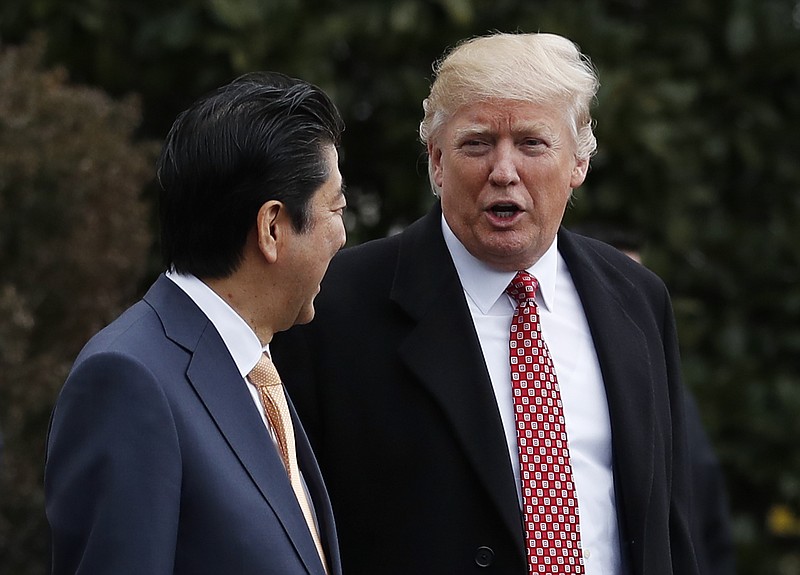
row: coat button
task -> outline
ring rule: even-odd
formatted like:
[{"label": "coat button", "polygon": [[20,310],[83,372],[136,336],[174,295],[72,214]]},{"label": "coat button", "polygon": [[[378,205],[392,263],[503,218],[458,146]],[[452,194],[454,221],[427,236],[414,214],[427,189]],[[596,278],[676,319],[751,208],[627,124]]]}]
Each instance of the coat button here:
[{"label": "coat button", "polygon": [[476,564],[480,567],[487,567],[491,565],[494,559],[494,552],[490,547],[482,546],[477,549],[475,560]]}]

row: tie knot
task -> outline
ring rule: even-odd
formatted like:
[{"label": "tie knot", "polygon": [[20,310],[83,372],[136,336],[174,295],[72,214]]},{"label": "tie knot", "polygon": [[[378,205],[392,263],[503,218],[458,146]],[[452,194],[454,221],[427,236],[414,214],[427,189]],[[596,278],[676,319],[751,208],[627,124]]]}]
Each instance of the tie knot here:
[{"label": "tie knot", "polygon": [[538,282],[535,277],[524,271],[519,271],[506,289],[506,293],[516,300],[518,305],[528,302],[535,304],[535,293],[538,287]]},{"label": "tie knot", "polygon": [[270,386],[281,385],[281,379],[274,364],[266,354],[262,354],[258,362],[249,374],[250,381],[257,387],[264,386]]}]

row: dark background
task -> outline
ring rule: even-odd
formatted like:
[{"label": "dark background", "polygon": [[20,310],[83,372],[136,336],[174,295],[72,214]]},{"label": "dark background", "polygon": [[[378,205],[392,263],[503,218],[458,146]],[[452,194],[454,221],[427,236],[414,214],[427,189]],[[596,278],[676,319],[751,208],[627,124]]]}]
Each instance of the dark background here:
[{"label": "dark background", "polygon": [[458,40],[493,30],[556,32],[575,40],[597,66],[602,84],[595,109],[599,152],[567,215],[568,226],[600,222],[636,231],[645,239],[644,261],[665,279],[674,298],[687,384],[693,391],[728,480],[740,575],[800,575],[800,568],[800,214],[800,3],[796,0],[560,0],[400,0],[394,1],[320,0],[6,0],[0,6],[0,424],[6,443],[0,482],[0,573],[34,575],[46,573],[48,546],[42,491],[44,441],[50,409],[73,358],[87,338],[137,297],[160,270],[154,238],[154,157],[175,115],[201,94],[249,70],[273,69],[310,80],[325,89],[340,107],[347,123],[341,167],[348,185],[350,245],[397,231],[423,213],[433,200],[428,188],[424,152],[416,133],[435,58]]}]

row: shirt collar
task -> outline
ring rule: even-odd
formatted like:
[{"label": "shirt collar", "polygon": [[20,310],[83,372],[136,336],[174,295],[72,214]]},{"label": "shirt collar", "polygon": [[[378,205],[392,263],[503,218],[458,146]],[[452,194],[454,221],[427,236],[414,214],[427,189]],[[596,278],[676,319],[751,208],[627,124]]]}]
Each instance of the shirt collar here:
[{"label": "shirt collar", "polygon": [[179,274],[169,271],[165,275],[188,295],[208,318],[217,330],[234,361],[242,377],[246,377],[255,366],[264,351],[268,352],[268,348],[262,346],[257,336],[247,323],[215,292],[207,285],[194,275],[188,274]]},{"label": "shirt collar", "polygon": [[[442,217],[442,229],[445,242],[452,258],[463,288],[469,297],[485,315],[501,298],[513,306],[510,297],[505,294],[505,290],[517,272],[502,272],[492,268],[472,255],[451,230],[443,215]],[[556,236],[550,246],[540,259],[526,270],[538,280],[539,288],[536,298],[538,305],[544,306],[548,311],[552,311],[555,300],[557,274],[559,261]]]}]

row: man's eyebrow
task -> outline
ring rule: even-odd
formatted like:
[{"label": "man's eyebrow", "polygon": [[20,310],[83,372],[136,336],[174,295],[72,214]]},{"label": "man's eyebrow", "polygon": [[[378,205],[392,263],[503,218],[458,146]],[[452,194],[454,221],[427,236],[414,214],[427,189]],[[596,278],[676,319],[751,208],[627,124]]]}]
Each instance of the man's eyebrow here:
[{"label": "man's eyebrow", "polygon": [[515,133],[543,133],[546,135],[552,134],[552,127],[546,123],[539,121],[522,121],[515,123],[512,127],[512,131]]},{"label": "man's eyebrow", "polygon": [[489,127],[484,125],[478,124],[472,124],[474,125],[465,126],[458,128],[454,131],[454,135],[455,139],[461,139],[465,137],[481,135],[489,133],[491,131]]},{"label": "man's eyebrow", "polygon": [[[535,134],[550,137],[554,136],[553,129],[548,123],[536,120],[521,120],[513,124],[511,128],[512,133],[516,135]],[[471,137],[483,136],[492,134],[493,130],[490,126],[483,124],[472,124],[454,129],[453,135],[456,142]]]}]

